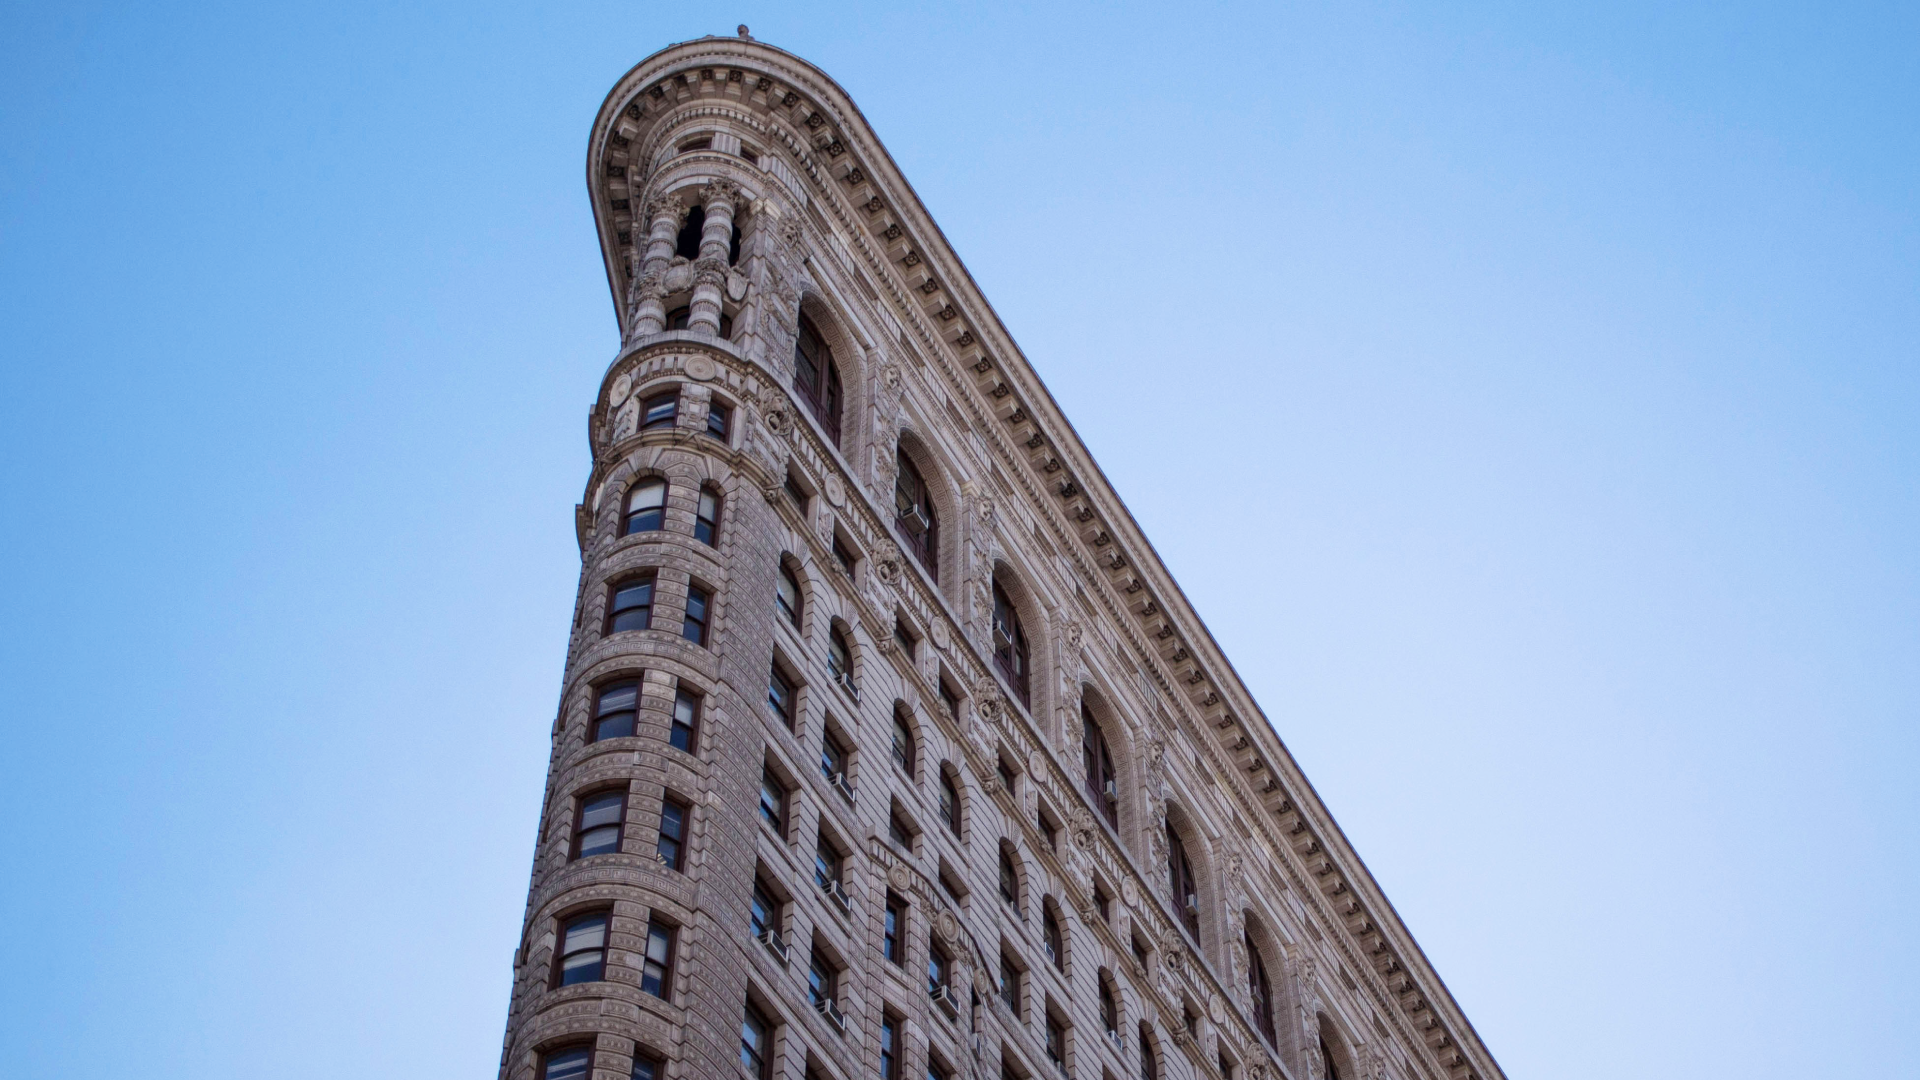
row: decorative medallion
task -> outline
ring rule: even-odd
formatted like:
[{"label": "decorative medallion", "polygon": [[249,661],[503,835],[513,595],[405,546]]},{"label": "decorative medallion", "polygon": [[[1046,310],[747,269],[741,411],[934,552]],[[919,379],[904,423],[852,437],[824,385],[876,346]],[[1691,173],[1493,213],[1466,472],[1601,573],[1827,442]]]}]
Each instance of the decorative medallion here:
[{"label": "decorative medallion", "polygon": [[615,378],[609,393],[609,404],[616,407],[624,402],[631,392],[631,378],[629,374],[624,373]]},{"label": "decorative medallion", "polygon": [[1226,1014],[1225,1002],[1216,991],[1210,997],[1207,1008],[1208,1017],[1216,1026],[1225,1022]]},{"label": "decorative medallion", "polygon": [[1028,761],[1029,775],[1036,778],[1048,775],[1047,760],[1044,751],[1036,747],[1030,754]]},{"label": "decorative medallion", "polygon": [[763,415],[763,421],[768,430],[776,436],[784,437],[793,429],[793,416],[784,404],[775,404],[766,409]]},{"label": "decorative medallion", "polygon": [[846,492],[844,485],[837,475],[830,475],[826,479],[824,485],[824,491],[829,502],[832,506],[839,507],[845,504]]},{"label": "decorative medallion", "polygon": [[960,929],[958,921],[950,911],[942,910],[936,916],[934,925],[936,930],[942,939],[950,943],[958,938]]},{"label": "decorative medallion", "polygon": [[904,893],[909,890],[912,883],[912,875],[905,866],[896,864],[889,871],[887,877],[889,887],[896,892]]},{"label": "decorative medallion", "polygon": [[1139,894],[1132,877],[1124,877],[1121,883],[1121,898],[1129,908],[1137,906],[1139,899]]},{"label": "decorative medallion", "polygon": [[945,652],[951,644],[949,632],[944,620],[936,619],[930,626],[929,635],[937,649]]},{"label": "decorative medallion", "polygon": [[713,379],[718,371],[712,359],[703,355],[696,355],[689,358],[685,364],[685,372],[690,378],[700,381],[707,381]]}]

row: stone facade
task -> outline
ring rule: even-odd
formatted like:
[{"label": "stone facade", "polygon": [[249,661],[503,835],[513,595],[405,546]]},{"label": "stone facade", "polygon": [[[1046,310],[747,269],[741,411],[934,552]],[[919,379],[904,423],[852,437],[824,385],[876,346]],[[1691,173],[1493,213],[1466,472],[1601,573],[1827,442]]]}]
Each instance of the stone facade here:
[{"label": "stone facade", "polygon": [[[587,176],[623,338],[589,420],[594,467],[577,514],[582,572],[500,1073],[503,1078],[661,1076],[748,1077],[742,1026],[750,1007],[767,1022],[763,1075],[791,1080],[884,1076],[883,1044],[898,1076],[1322,1080],[1501,1080],[1499,1069],[850,100],[817,68],[744,36],[685,42],[650,57],[618,82],[592,127]],[[653,581],[646,616],[624,609],[641,574]],[[769,933],[755,934],[755,883]]]}]

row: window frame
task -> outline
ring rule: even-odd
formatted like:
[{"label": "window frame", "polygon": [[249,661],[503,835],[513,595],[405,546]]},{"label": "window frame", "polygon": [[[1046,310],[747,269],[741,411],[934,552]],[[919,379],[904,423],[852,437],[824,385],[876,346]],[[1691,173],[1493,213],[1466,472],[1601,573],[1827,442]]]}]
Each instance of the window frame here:
[{"label": "window frame", "polygon": [[[673,981],[677,951],[677,936],[678,926],[655,917],[649,919],[644,947],[641,952],[642,959],[639,984],[641,992],[650,994],[669,1004],[673,1001]],[[664,958],[656,960],[654,953],[654,942],[664,939]],[[649,979],[654,979],[658,986],[658,992],[646,989]],[[659,970],[657,977],[651,973],[656,966]]]},{"label": "window frame", "polygon": [[1168,869],[1171,891],[1176,918],[1196,947],[1200,940],[1200,899],[1195,875],[1183,839],[1170,821],[1167,826]]},{"label": "window frame", "polygon": [[[756,1080],[771,1080],[775,1043],[779,1025],[770,1020],[749,998],[744,1004],[740,1030],[740,1043],[739,1062],[742,1068],[747,1069]],[[755,1032],[755,1046],[749,1046],[747,1035],[749,1028]],[[747,1060],[750,1056],[752,1060],[751,1066]]]},{"label": "window frame", "polygon": [[[796,631],[804,631],[805,595],[798,576],[784,557],[779,563],[779,578],[776,583],[776,609]],[[779,588],[783,583],[792,590],[793,598],[790,604]]]},{"label": "window frame", "polygon": [[896,966],[904,966],[906,957],[906,945],[909,915],[907,901],[890,890],[886,895],[883,917],[882,951],[885,958]]},{"label": "window frame", "polygon": [[[650,630],[652,626],[654,609],[658,596],[659,581],[657,571],[650,568],[643,571],[628,575],[608,583],[603,638],[614,634]],[[647,601],[643,604],[632,604],[626,607],[618,607],[620,594],[635,588],[644,583],[647,588]],[[644,624],[635,626],[620,627],[616,624],[621,615],[638,610],[645,610]]]},{"label": "window frame", "polygon": [[[770,763],[763,763],[763,773],[761,785],[757,798],[756,818],[773,829],[782,842],[786,841],[791,820],[791,791]],[[778,822],[768,820],[765,796],[769,789],[779,792],[777,811]]]},{"label": "window frame", "polygon": [[[710,547],[716,547],[725,497],[713,484],[703,484],[699,489],[696,501],[694,536],[696,540]],[[708,514],[708,504],[711,500],[711,515]]]},{"label": "window frame", "polygon": [[682,638],[702,648],[707,648],[712,610],[713,591],[694,581],[689,581],[683,615]]},{"label": "window frame", "polygon": [[583,1071],[578,1074],[580,1080],[592,1080],[596,1066],[596,1048],[593,1042],[572,1042],[548,1048],[540,1052],[537,1073],[538,1080],[549,1080],[552,1066],[557,1058],[576,1053],[581,1053],[585,1055]]},{"label": "window frame", "polygon": [[[724,445],[729,443],[732,431],[732,407],[717,398],[709,398],[707,416],[704,431],[706,435],[719,441]],[[716,416],[719,420],[716,426]]]},{"label": "window frame", "polygon": [[[657,831],[656,858],[671,871],[683,873],[688,848],[690,844],[691,818],[692,804],[674,797],[671,793],[663,793]],[[678,810],[678,837],[668,834],[667,823],[669,807]],[[661,844],[670,839],[675,845],[675,854],[671,860],[665,858],[660,851]]]},{"label": "window frame", "polygon": [[796,394],[825,431],[834,446],[840,446],[844,400],[843,385],[831,345],[812,318],[804,310],[799,314],[795,344],[795,371],[793,384]]},{"label": "window frame", "polygon": [[[639,408],[640,415],[639,430],[644,431],[662,428],[671,428],[677,426],[681,393],[679,387],[675,385],[672,389],[652,394],[643,399]],[[664,403],[671,407],[659,417],[654,416],[655,411]]]},{"label": "window frame", "polygon": [[[939,584],[939,521],[931,490],[924,477],[904,448],[897,446],[893,531],[900,541],[902,549],[910,553],[935,585]],[[926,525],[917,535],[902,522],[916,511]]]},{"label": "window frame", "polygon": [[[569,861],[606,854],[619,854],[623,849],[630,787],[603,787],[582,792],[575,796],[574,820],[569,852]],[[586,831],[584,824],[589,802],[596,802],[608,798],[618,798],[618,815],[611,824],[614,831],[614,841],[611,849],[586,855],[581,854]],[[597,824],[594,829],[601,829],[609,826]]]},{"label": "window frame", "polygon": [[[594,688],[593,711],[588,720],[587,743],[595,743],[615,738],[630,738],[638,735],[641,692],[644,682],[643,678],[636,676],[611,680]],[[633,694],[632,708],[614,710],[610,715],[605,708],[607,694],[631,687]],[[628,720],[630,728],[625,734],[601,734],[601,726],[609,717],[621,713],[630,713]]]},{"label": "window frame", "polygon": [[[797,701],[800,685],[797,681],[788,675],[777,658],[771,664],[767,702],[784,721],[789,731],[795,730],[797,711]],[[780,690],[785,703],[775,699],[775,688]]]},{"label": "window frame", "polygon": [[995,643],[993,658],[995,668],[1026,710],[1031,711],[1031,648],[1018,607],[1014,603],[996,574],[991,585],[994,607],[992,619],[993,628],[1008,637],[1008,643],[1004,648]]},{"label": "window frame", "polygon": [[[682,682],[676,685],[668,735],[668,746],[687,754],[697,756],[704,695],[691,690]],[[683,720],[681,714],[682,703],[687,705],[687,718]],[[681,731],[686,733],[684,737],[685,746],[681,745]]]},{"label": "window frame", "polygon": [[[627,487],[623,529],[622,536],[645,532],[663,531],[666,526],[666,511],[671,492],[671,483],[667,477],[655,474],[650,474],[636,479]],[[659,491],[659,503],[636,509],[633,502],[642,492],[657,487]],[[639,519],[646,513],[657,513],[657,518],[650,524],[643,525]]]},{"label": "window frame", "polygon": [[[573,913],[556,919],[557,933],[549,985],[555,989],[584,983],[605,981],[611,931],[611,908],[602,907]],[[601,931],[600,942],[596,948],[568,949],[568,938],[573,928],[594,919],[600,920]],[[597,951],[599,957],[594,977],[565,981],[568,970],[566,962],[569,957]]]},{"label": "window frame", "polygon": [[[1083,701],[1081,711],[1083,724],[1082,751],[1087,795],[1094,804],[1097,817],[1106,822],[1109,828],[1117,832],[1118,776],[1104,728]],[[1110,782],[1116,790],[1112,796],[1107,795],[1106,786]]]}]

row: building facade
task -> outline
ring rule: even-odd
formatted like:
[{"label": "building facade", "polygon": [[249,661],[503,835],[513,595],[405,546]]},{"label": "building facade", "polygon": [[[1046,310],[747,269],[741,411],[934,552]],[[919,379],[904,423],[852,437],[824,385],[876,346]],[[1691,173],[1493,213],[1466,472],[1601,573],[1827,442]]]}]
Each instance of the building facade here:
[{"label": "building facade", "polygon": [[1107,1080],[1502,1080],[1500,1071],[852,102],[816,67],[742,35],[670,46],[620,79],[592,126],[587,178],[623,339],[589,418],[593,468],[576,516],[582,570],[500,1072],[508,1080],[972,1078]]}]

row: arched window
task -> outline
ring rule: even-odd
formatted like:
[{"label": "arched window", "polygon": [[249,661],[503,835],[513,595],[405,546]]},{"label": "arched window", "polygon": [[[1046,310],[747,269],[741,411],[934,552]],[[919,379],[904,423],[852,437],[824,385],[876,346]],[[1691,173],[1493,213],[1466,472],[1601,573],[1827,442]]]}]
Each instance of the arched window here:
[{"label": "arched window", "polygon": [[1150,1027],[1143,1020],[1139,1029],[1139,1044],[1141,1069],[1140,1074],[1142,1080],[1158,1080],[1157,1064],[1152,1043]]},{"label": "arched window", "polygon": [[1086,785],[1089,796],[1111,828],[1117,829],[1117,778],[1109,746],[1103,730],[1084,703],[1082,707],[1083,731],[1083,757]]},{"label": "arched window", "polygon": [[1117,1043],[1119,1038],[1119,1010],[1110,975],[1103,970],[1099,979],[1099,1009],[1104,1031]]},{"label": "arched window", "polygon": [[994,604],[992,629],[995,664],[1024,707],[1031,709],[1029,678],[1030,654],[1027,639],[1017,611],[1004,589],[996,578],[993,587]]},{"label": "arched window", "polygon": [[1262,959],[1250,933],[1245,936],[1244,945],[1248,958],[1249,980],[1249,993],[1252,1004],[1256,1026],[1270,1046],[1278,1046],[1275,1032],[1272,987]]},{"label": "arched window", "polygon": [[625,524],[625,534],[664,529],[664,513],[668,486],[664,479],[652,477],[637,481],[628,494]]},{"label": "arched window", "polygon": [[896,706],[893,718],[893,726],[891,752],[892,759],[910,778],[914,776],[915,762],[915,742],[911,728],[900,707]]},{"label": "arched window", "polygon": [[840,439],[841,381],[831,350],[808,316],[801,314],[795,348],[795,384],[797,392],[837,447]]},{"label": "arched window", "polygon": [[1048,904],[1043,907],[1043,939],[1050,961],[1057,971],[1065,972],[1065,949],[1064,938],[1059,920],[1052,905]]},{"label": "arched window", "polygon": [[929,489],[918,470],[903,451],[897,451],[895,499],[896,505],[896,532],[901,538],[903,545],[936,583],[938,578],[938,521]]},{"label": "arched window", "polygon": [[947,827],[955,837],[961,836],[961,806],[956,784],[950,771],[942,770],[939,777],[940,793],[940,808]]},{"label": "arched window", "polygon": [[1334,1055],[1323,1034],[1319,1040],[1319,1050],[1324,1063],[1326,1080],[1341,1080],[1339,1069]]},{"label": "arched window", "polygon": [[703,206],[695,205],[688,213],[684,224],[676,238],[676,255],[689,260],[693,260],[699,257],[706,216]]},{"label": "arched window", "polygon": [[857,688],[854,682],[850,648],[844,633],[837,628],[830,630],[828,660],[830,677],[857,700],[858,696]]},{"label": "arched window", "polygon": [[801,593],[798,581],[791,568],[783,562],[780,566],[776,584],[776,605],[783,616],[798,630],[801,626]]},{"label": "arched window", "polygon": [[1004,902],[1017,909],[1019,905],[1018,896],[1018,878],[1010,849],[1003,843],[999,855],[999,892]]},{"label": "arched window", "polygon": [[1197,945],[1199,938],[1199,906],[1195,877],[1183,841],[1170,823],[1166,832],[1171,890],[1177,914],[1188,935]]}]

